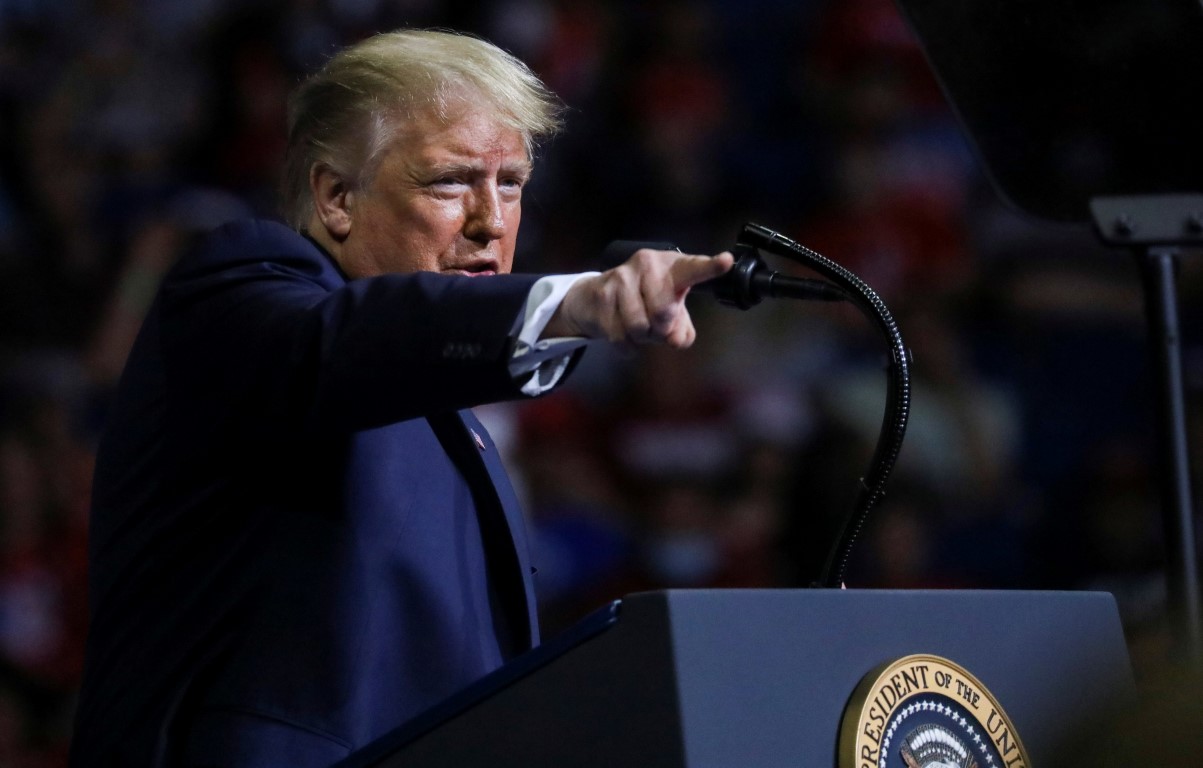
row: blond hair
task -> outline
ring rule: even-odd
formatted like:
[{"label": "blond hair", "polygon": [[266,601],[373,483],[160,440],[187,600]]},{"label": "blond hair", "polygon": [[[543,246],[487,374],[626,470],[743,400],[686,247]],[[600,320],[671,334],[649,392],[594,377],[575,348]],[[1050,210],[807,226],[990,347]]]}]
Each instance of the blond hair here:
[{"label": "blond hair", "polygon": [[312,214],[312,197],[309,183],[311,168],[323,163],[356,187],[369,184],[382,155],[406,120],[431,110],[445,120],[452,105],[466,99],[483,99],[495,112],[500,123],[521,132],[531,155],[537,142],[552,135],[560,128],[562,104],[524,63],[489,42],[459,33],[431,30],[405,30],[375,35],[336,54],[296,89],[289,99],[288,144],[282,188],[283,216],[295,229],[304,229]]}]

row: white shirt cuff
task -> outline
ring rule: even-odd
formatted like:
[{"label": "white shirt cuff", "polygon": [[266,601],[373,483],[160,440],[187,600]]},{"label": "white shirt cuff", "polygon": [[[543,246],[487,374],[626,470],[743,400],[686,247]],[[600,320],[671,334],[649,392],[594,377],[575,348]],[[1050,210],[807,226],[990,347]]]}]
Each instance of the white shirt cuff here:
[{"label": "white shirt cuff", "polygon": [[585,337],[575,337],[540,339],[542,333],[572,285],[581,279],[599,274],[595,271],[571,275],[555,275],[542,277],[533,285],[528,295],[522,324],[519,330],[509,368],[510,373],[515,379],[531,375],[520,391],[529,396],[543,394],[554,387],[563,376],[571,359],[571,353],[589,343]]}]

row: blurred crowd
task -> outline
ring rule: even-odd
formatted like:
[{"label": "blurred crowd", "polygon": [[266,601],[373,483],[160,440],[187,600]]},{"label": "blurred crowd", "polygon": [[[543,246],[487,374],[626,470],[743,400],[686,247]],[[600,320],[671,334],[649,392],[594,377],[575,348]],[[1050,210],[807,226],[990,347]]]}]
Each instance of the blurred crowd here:
[{"label": "blurred crowd", "polygon": [[[1086,226],[1041,224],[1013,212],[990,189],[919,48],[891,0],[496,0],[481,3],[456,0],[0,0],[0,765],[62,765],[86,627],[86,532],[91,466],[109,395],[159,279],[193,237],[232,217],[273,214],[287,92],[340,44],[399,26],[450,27],[483,35],[528,61],[569,106],[567,131],[541,150],[528,195],[516,269],[535,272],[588,270],[609,239],[668,240],[693,253],[729,249],[745,220],[770,226],[853,270],[884,298],[913,354],[913,414],[888,494],[854,553],[847,583],[859,587],[1100,588],[1116,593],[1137,660],[1165,653],[1165,602],[1154,430],[1139,277],[1131,257],[1099,247]],[[878,437],[885,395],[885,341],[848,305],[768,302],[744,313],[693,297],[701,338],[689,353],[594,348],[565,388],[541,400],[479,409],[509,461],[530,516],[546,634],[554,634],[600,604],[635,590],[668,587],[796,587],[814,583]],[[1202,309],[1203,274],[1187,260],[1182,283],[1191,403],[1203,389],[1203,348],[1192,334]]]}]

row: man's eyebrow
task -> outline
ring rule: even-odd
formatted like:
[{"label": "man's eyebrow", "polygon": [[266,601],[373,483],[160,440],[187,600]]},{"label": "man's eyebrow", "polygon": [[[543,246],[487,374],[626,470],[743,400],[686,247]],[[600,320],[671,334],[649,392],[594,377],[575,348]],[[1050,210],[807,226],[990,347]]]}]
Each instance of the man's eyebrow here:
[{"label": "man's eyebrow", "polygon": [[429,172],[438,174],[449,173],[475,172],[480,170],[482,165],[470,162],[444,161],[446,162],[433,162],[428,164],[426,168]]},{"label": "man's eyebrow", "polygon": [[[429,173],[436,174],[478,173],[485,170],[485,163],[473,161],[447,161],[431,163],[427,168]],[[520,161],[511,163],[503,163],[499,169],[503,173],[518,173],[528,178],[533,171],[533,164],[528,161]]]},{"label": "man's eyebrow", "polygon": [[533,164],[527,160],[510,164],[503,164],[501,169],[503,172],[516,173],[520,175],[525,179],[529,178],[533,172]]}]

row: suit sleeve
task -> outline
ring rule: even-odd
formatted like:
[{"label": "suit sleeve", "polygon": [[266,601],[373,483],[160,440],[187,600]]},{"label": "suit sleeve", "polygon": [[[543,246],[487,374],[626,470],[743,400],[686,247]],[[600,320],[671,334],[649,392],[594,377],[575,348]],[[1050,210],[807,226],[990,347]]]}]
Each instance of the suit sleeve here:
[{"label": "suit sleeve", "polygon": [[252,420],[245,430],[286,437],[298,430],[327,434],[370,428],[429,414],[520,396],[521,381],[514,381],[506,365],[512,350],[511,335],[536,276],[510,275],[476,278],[419,273],[346,282],[328,257],[307,240],[281,225],[259,222],[221,230],[170,275],[161,294],[162,355],[171,390],[181,393],[195,411],[188,419]]}]

